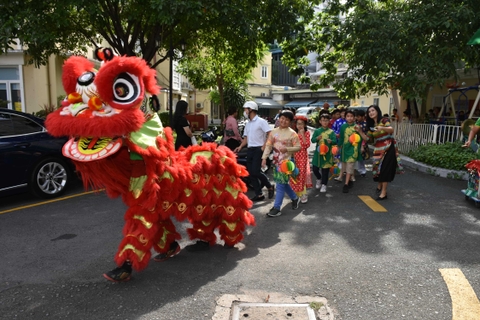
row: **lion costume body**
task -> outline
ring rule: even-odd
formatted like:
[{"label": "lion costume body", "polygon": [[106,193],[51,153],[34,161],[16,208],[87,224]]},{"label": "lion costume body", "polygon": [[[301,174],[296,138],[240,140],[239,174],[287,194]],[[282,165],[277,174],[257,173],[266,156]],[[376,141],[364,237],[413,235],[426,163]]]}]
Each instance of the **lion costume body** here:
[{"label": "lion costume body", "polygon": [[172,221],[172,216],[181,221],[187,219],[193,225],[187,231],[190,238],[215,244],[216,238],[214,231],[217,227],[221,238],[230,247],[241,241],[246,225],[255,225],[255,219],[248,210],[252,204],[245,194],[246,187],[240,178],[247,175],[245,168],[236,163],[236,156],[228,148],[211,143],[205,143],[175,152],[171,128],[164,128],[157,114],[150,109],[149,101],[159,92],[155,77],[155,70],[148,67],[144,60],[134,57],[116,57],[109,51],[100,51],[96,54],[105,61],[97,72],[90,61],[82,57],[72,56],[64,63],[62,80],[67,96],[61,108],[48,116],[46,123],[49,133],[55,136],[71,136],[63,148],[64,155],[72,159],[81,175],[85,187],[104,188],[110,197],[121,197],[128,208],[125,214],[125,225],[123,229],[123,239],[115,256],[115,262],[119,267],[127,261],[138,271],[146,267],[151,257],[151,248],[160,253],[166,253],[173,242],[181,238]]}]

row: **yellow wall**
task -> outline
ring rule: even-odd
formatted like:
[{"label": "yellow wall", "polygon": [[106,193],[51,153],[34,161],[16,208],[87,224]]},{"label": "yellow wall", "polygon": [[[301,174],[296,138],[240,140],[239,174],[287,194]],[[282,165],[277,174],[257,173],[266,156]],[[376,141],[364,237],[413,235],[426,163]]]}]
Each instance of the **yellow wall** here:
[{"label": "yellow wall", "polygon": [[24,65],[23,68],[25,107],[25,112],[30,113],[39,112],[45,105],[53,105],[57,106],[57,97],[61,95],[65,95],[62,84],[61,79],[63,59],[53,56],[52,55],[49,59],[48,65],[37,68],[33,65]]},{"label": "yellow wall", "polygon": [[[257,66],[252,72],[253,80],[247,82],[252,83],[263,85],[271,85],[271,72],[272,64],[271,66],[272,54],[268,51],[263,58],[262,61],[259,62]],[[262,78],[262,66],[265,66],[267,69],[267,76],[266,78]]]},{"label": "yellow wall", "polygon": [[[429,91],[427,98],[427,110],[431,108],[438,107],[442,106],[443,97],[447,96],[449,92],[447,85],[454,84],[455,80],[451,79],[448,81],[446,81],[446,86],[442,87],[436,86],[432,86]],[[472,90],[464,91],[464,96],[458,91],[452,91],[451,97],[453,98],[455,109],[458,113],[459,108],[464,110],[471,106],[477,97],[479,90]],[[468,74],[461,74],[462,79],[458,81],[458,87],[461,88],[474,87],[478,88],[479,80],[475,70],[475,74],[472,73]],[[477,104],[477,110],[479,107]]]},{"label": "yellow wall", "polygon": [[[263,58],[261,62],[259,62],[256,68],[252,71],[252,79],[248,81],[247,80],[249,93],[252,97],[260,97],[264,96],[266,97],[270,97],[271,78],[272,66],[271,64],[272,56],[270,52],[267,52]],[[267,69],[267,77],[262,79],[262,66],[265,66]]]}]

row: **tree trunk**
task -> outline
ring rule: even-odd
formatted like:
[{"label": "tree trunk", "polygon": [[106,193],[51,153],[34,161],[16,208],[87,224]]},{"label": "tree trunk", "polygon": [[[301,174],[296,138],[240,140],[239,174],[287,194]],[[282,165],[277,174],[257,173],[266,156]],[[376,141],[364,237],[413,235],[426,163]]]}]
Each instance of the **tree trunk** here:
[{"label": "tree trunk", "polygon": [[224,94],[224,85],[222,68],[220,66],[220,74],[217,75],[217,83],[220,99],[219,114],[220,120],[222,123],[225,117]]}]

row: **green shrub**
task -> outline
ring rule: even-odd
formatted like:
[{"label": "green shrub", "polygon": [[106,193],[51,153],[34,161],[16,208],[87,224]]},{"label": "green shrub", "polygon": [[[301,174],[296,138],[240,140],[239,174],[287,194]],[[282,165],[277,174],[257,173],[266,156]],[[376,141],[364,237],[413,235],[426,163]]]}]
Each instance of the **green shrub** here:
[{"label": "green shrub", "polygon": [[456,143],[434,144],[429,144],[420,146],[416,149],[409,152],[408,156],[416,161],[436,167],[454,170],[466,170],[465,165],[470,161],[478,158],[478,154],[474,153],[471,148],[463,148],[461,142],[454,142]]},{"label": "green shrub", "polygon": [[319,111],[315,111],[310,115],[310,119],[308,119],[312,122],[309,124],[316,128],[320,127],[319,123],[319,119],[320,113]]},{"label": "green shrub", "polygon": [[40,106],[40,108],[41,110],[37,112],[31,113],[35,116],[39,118],[46,119],[46,118],[48,115],[49,114],[53,112],[57,109],[57,108],[58,107],[52,104],[44,104]]},{"label": "green shrub", "polygon": [[165,127],[169,126],[170,117],[169,112],[169,111],[165,112],[160,112],[159,115],[160,119],[162,123],[163,127]]}]

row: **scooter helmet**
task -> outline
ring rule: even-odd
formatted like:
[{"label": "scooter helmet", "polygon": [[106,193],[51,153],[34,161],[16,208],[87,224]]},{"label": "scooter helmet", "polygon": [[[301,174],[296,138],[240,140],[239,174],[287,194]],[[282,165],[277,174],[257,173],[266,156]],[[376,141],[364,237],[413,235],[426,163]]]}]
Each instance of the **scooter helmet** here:
[{"label": "scooter helmet", "polygon": [[252,110],[258,111],[258,106],[256,102],[252,101],[246,101],[244,105],[243,104],[243,109],[247,109],[248,108]]}]

